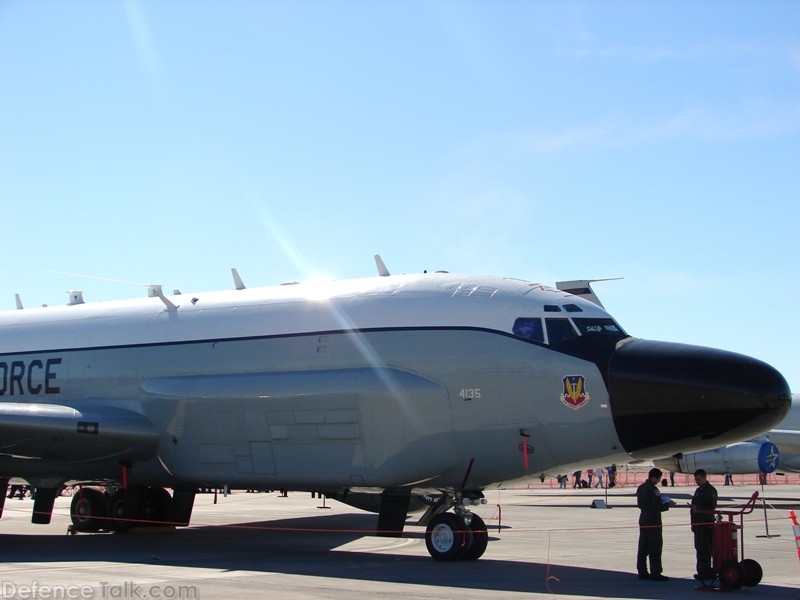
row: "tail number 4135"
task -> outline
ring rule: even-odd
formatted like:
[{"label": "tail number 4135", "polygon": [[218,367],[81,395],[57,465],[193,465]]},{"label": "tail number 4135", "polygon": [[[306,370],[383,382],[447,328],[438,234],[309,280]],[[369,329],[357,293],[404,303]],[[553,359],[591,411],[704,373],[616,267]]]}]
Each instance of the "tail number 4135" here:
[{"label": "tail number 4135", "polygon": [[467,400],[478,399],[481,397],[481,388],[462,388],[459,393],[459,395],[463,400]]}]

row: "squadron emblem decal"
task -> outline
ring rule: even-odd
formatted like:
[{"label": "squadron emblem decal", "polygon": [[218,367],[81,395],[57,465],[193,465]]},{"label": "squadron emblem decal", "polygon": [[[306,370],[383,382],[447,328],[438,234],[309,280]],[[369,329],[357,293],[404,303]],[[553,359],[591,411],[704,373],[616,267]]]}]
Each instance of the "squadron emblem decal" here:
[{"label": "squadron emblem decal", "polygon": [[589,401],[590,397],[586,389],[584,376],[576,375],[574,376],[567,376],[562,379],[563,383],[563,391],[561,395],[561,401],[570,408],[577,411]]}]

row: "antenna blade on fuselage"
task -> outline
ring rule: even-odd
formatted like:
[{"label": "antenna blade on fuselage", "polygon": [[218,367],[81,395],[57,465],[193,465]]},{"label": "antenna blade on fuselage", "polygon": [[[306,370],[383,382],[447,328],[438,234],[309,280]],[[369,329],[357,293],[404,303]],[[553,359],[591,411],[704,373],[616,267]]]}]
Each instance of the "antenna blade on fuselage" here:
[{"label": "antenna blade on fuselage", "polygon": [[237,268],[231,268],[231,271],[233,278],[236,290],[241,290],[246,289],[246,287],[238,272]]},{"label": "antenna blade on fuselage", "polygon": [[379,254],[374,255],[374,256],[379,275],[380,276],[390,276],[390,273],[384,263]]}]

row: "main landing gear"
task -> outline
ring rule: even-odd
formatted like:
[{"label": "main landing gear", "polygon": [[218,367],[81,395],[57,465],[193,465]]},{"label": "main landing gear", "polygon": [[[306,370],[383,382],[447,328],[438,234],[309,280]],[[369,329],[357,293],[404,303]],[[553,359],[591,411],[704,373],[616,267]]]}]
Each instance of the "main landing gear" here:
[{"label": "main landing gear", "polygon": [[167,490],[155,487],[122,489],[102,491],[93,487],[84,487],[73,495],[71,506],[71,517],[73,525],[73,531],[90,532],[105,530],[124,532],[134,527],[147,527],[162,526],[166,524],[184,524],[174,522],[173,499]]},{"label": "main landing gear", "polygon": [[[468,511],[467,506],[485,503],[485,499],[477,496],[469,497],[444,494],[425,514],[418,524],[427,525],[425,534],[426,546],[430,554],[434,559],[442,561],[475,560],[482,556],[488,544],[488,531],[481,517]],[[455,508],[453,513],[445,512],[451,507]]]}]

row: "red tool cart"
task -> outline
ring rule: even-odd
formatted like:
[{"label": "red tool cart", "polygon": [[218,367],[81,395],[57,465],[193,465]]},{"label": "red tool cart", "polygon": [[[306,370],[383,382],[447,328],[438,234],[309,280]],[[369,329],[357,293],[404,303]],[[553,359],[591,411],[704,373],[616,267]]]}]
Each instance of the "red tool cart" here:
[{"label": "red tool cart", "polygon": [[[761,566],[754,560],[744,558],[743,516],[752,513],[759,494],[756,490],[745,505],[739,511],[729,510],[715,510],[716,521],[713,525],[712,534],[713,572],[708,578],[700,579],[703,587],[697,589],[710,590],[735,590],[745,586],[755,586],[761,581],[763,573]],[[735,516],[739,516],[738,523],[733,520]],[[719,579],[719,588],[713,585]]]}]

